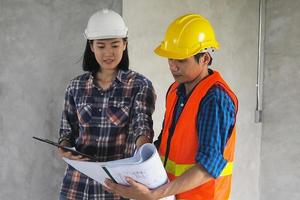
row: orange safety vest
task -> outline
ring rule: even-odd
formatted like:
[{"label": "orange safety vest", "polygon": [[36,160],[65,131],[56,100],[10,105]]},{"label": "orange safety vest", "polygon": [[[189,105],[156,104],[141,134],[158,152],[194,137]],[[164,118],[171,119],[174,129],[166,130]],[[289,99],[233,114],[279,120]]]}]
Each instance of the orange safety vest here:
[{"label": "orange safety vest", "polygon": [[[235,104],[235,113],[237,113],[238,103],[237,99],[235,95],[217,71],[214,71],[214,73],[198,83],[191,94],[176,124],[170,144],[170,149],[165,168],[167,172],[169,179],[173,180],[195,165],[195,158],[199,147],[198,144],[197,117],[200,102],[212,86],[217,84],[224,88]],[[236,132],[235,124],[231,132],[230,137],[227,142],[223,154],[224,157],[228,162],[221,174],[218,178],[209,180],[209,181],[191,190],[176,195],[176,199],[207,200],[228,200],[230,195],[232,172],[234,155],[234,151]],[[177,99],[176,89],[178,85],[176,81],[171,87],[167,95],[166,104],[166,110],[161,142],[159,149],[159,153],[164,163],[165,160],[167,146],[167,142],[169,134],[169,129],[171,125],[173,117],[173,112],[176,105]]]}]

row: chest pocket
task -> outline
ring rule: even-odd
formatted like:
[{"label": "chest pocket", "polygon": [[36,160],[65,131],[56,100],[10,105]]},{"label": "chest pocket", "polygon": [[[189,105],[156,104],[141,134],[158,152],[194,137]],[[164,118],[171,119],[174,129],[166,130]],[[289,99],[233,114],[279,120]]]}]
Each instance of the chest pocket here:
[{"label": "chest pocket", "polygon": [[97,121],[101,116],[100,108],[95,101],[93,97],[82,97],[77,100],[77,115],[80,123],[83,124],[90,124],[95,122],[96,123]]},{"label": "chest pocket", "polygon": [[132,98],[130,97],[110,97],[108,101],[107,115],[108,121],[115,125],[116,126],[122,127],[127,125],[129,122],[129,118],[131,106]]}]

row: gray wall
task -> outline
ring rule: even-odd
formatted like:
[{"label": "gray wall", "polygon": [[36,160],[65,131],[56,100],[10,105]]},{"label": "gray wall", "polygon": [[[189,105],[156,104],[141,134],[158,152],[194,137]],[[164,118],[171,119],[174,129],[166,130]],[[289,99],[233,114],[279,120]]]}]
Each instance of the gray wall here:
[{"label": "gray wall", "polygon": [[61,181],[64,171],[65,163],[56,156],[55,148],[32,140],[32,135],[57,140],[59,124],[65,88],[70,79],[81,73],[81,58],[85,45],[83,34],[88,18],[92,13],[101,8],[112,8],[118,12],[122,10],[122,1],[116,0],[36,0],[0,0],[0,111],[0,191],[0,200],[16,199],[23,200],[52,200],[57,198]]},{"label": "gray wall", "polygon": [[152,80],[158,96],[154,118],[155,131],[157,136],[160,130],[164,111],[165,93],[169,85],[173,80],[169,72],[167,60],[154,55],[153,50],[164,37],[164,33],[169,23],[178,16],[190,12],[195,12],[200,13],[210,19],[215,29],[217,37],[220,43],[221,47],[214,60],[213,68],[221,71],[226,80],[229,82],[239,99],[239,111],[237,125],[238,132],[236,150],[236,161],[234,167],[234,174],[232,200],[255,200],[259,199],[259,175],[261,128],[261,124],[254,124],[254,115],[256,99],[255,94],[256,74],[257,52],[257,42],[259,1],[239,0],[222,0],[208,1],[190,0],[186,1],[176,0],[127,0],[123,2],[123,14],[129,26],[129,53],[131,57],[131,67],[147,75]]},{"label": "gray wall", "polygon": [[300,39],[300,11],[300,1],[296,0],[266,0],[266,25],[265,58],[264,88],[263,109],[263,129],[262,142],[261,165],[261,200],[265,200],[300,199],[300,193],[299,189],[300,181],[300,131],[300,103]]},{"label": "gray wall", "polygon": [[[167,87],[173,80],[169,72],[166,60],[153,54],[153,50],[162,39],[167,26],[174,18],[187,12],[198,12],[209,18],[215,28],[221,47],[214,60],[213,68],[219,70],[230,84],[239,98],[238,131],[234,172],[232,200],[264,200],[299,199],[300,162],[299,111],[300,50],[300,29],[298,25],[300,20],[300,2],[296,0],[266,0],[266,26],[263,110],[263,123],[254,124],[257,47],[258,15],[259,0],[222,0],[208,1],[190,0],[186,1],[176,0],[125,0],[123,4],[123,14],[129,27],[129,53],[132,68],[144,74],[152,80],[158,96],[154,118],[154,127],[157,136],[161,128],[164,110],[164,100]],[[122,0],[88,0],[0,0],[0,153],[0,199],[35,199],[56,199],[65,165],[56,155],[54,148],[31,140],[34,135],[56,140],[65,87],[70,79],[81,73],[80,63],[85,43],[82,33],[89,17],[95,10],[106,7],[122,12]]]}]

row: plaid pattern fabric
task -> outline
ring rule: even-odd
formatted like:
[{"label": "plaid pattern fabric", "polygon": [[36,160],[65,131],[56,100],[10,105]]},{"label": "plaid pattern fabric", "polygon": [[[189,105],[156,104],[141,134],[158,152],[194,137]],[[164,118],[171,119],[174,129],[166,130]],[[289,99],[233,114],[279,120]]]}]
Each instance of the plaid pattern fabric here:
[{"label": "plaid pattern fabric", "polygon": [[[104,91],[96,85],[93,73],[86,73],[72,80],[66,90],[64,106],[61,122],[59,142],[63,140],[67,140],[81,152],[98,157],[100,162],[121,159],[132,156],[135,148],[135,141],[139,136],[144,135],[153,139],[153,122],[151,116],[154,110],[156,96],[151,82],[146,78],[140,74],[131,70],[125,71],[119,70],[116,78],[109,89]],[[105,192],[101,185],[77,171],[69,165],[66,170],[61,189],[61,198],[70,199],[107,199],[123,199],[118,196]]]}]

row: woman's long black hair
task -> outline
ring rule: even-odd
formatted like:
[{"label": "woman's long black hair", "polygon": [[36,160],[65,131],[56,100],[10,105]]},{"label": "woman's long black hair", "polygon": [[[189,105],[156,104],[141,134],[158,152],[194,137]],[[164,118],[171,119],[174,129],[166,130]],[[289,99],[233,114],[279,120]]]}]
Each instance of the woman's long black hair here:
[{"label": "woman's long black hair", "polygon": [[[83,57],[82,68],[85,71],[93,72],[97,72],[101,67],[98,63],[93,52],[91,51],[90,44],[93,41],[87,40],[85,49]],[[128,45],[127,38],[123,38],[123,41],[127,43],[126,48],[123,52],[122,58],[120,62],[117,67],[118,69],[126,71],[129,69],[129,62],[128,49]]]}]

